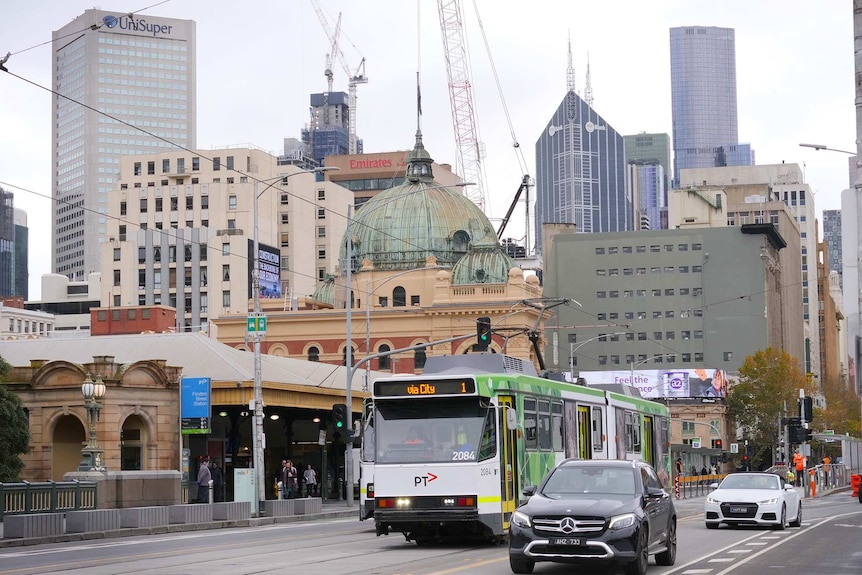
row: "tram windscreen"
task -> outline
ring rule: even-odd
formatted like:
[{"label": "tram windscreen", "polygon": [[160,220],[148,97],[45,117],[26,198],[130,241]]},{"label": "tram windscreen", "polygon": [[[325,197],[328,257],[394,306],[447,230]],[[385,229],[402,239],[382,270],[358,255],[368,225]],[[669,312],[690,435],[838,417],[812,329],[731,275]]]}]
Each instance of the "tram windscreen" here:
[{"label": "tram windscreen", "polygon": [[484,401],[472,396],[471,398],[449,398],[414,400],[376,400],[375,407],[376,463],[468,462],[486,459],[496,454],[496,427],[493,407],[486,405]]}]

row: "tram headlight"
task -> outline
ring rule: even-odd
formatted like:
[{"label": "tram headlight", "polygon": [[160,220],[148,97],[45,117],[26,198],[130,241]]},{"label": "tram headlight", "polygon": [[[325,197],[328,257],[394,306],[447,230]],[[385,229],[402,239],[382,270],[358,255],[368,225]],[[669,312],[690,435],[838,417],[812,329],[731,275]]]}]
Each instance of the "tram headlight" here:
[{"label": "tram headlight", "polygon": [[531,528],[531,518],[526,514],[522,512],[518,511],[514,511],[509,521],[514,525],[523,528]]},{"label": "tram headlight", "polygon": [[406,509],[411,507],[412,506],[412,502],[410,498],[398,498],[396,501],[396,507],[400,509]]}]

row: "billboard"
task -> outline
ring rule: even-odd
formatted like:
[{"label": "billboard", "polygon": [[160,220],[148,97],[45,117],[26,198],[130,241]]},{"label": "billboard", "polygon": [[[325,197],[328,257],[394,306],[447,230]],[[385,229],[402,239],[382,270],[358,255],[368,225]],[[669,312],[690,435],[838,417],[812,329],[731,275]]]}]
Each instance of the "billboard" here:
[{"label": "billboard", "polygon": [[[260,292],[260,299],[278,299],[282,297],[282,292],[280,276],[280,249],[259,243],[259,259],[258,263]],[[254,241],[249,239],[248,248],[248,287],[248,298],[253,299],[253,276],[252,272],[254,264]]]},{"label": "billboard", "polygon": [[637,387],[642,397],[651,399],[660,398],[725,398],[727,393],[727,375],[724,370],[697,368],[699,369],[671,369],[623,371],[590,371],[580,372],[579,376],[585,379],[588,386],[596,384],[622,384]]}]

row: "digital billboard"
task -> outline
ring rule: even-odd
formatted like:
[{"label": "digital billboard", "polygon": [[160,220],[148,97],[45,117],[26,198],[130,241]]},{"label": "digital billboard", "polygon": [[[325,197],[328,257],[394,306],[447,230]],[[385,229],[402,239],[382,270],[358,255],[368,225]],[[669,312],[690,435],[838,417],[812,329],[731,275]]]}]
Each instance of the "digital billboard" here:
[{"label": "digital billboard", "polygon": [[580,372],[579,376],[585,380],[587,385],[604,384],[622,384],[637,387],[642,397],[651,399],[660,398],[725,398],[727,394],[727,375],[724,370],[697,368],[699,369],[671,369],[623,371],[590,371]]},{"label": "digital billboard", "polygon": [[[259,244],[259,259],[258,263],[260,292],[260,299],[278,299],[282,297],[282,292],[280,274],[280,250],[276,248],[260,243]],[[254,264],[254,245],[253,240],[249,240],[248,257],[249,288],[248,295],[249,299],[253,298],[253,277],[252,272]]]}]

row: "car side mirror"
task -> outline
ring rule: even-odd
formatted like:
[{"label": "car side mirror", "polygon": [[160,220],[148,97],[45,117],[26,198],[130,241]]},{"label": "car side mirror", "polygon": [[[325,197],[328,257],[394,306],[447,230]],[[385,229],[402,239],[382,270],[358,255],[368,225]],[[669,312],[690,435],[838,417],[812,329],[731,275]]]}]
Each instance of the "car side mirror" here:
[{"label": "car side mirror", "polygon": [[664,489],[653,487],[648,487],[646,492],[647,498],[659,498],[664,497],[665,493]]},{"label": "car side mirror", "polygon": [[794,486],[790,483],[786,483],[784,486],[784,488],[786,491],[790,491],[794,490]]},{"label": "car side mirror", "polygon": [[527,486],[523,488],[522,493],[525,497],[530,497],[535,494],[536,490],[536,486]]},{"label": "car side mirror", "polygon": [[712,483],[708,486],[712,489],[717,489],[719,485],[717,482],[713,482],[715,483]]}]

